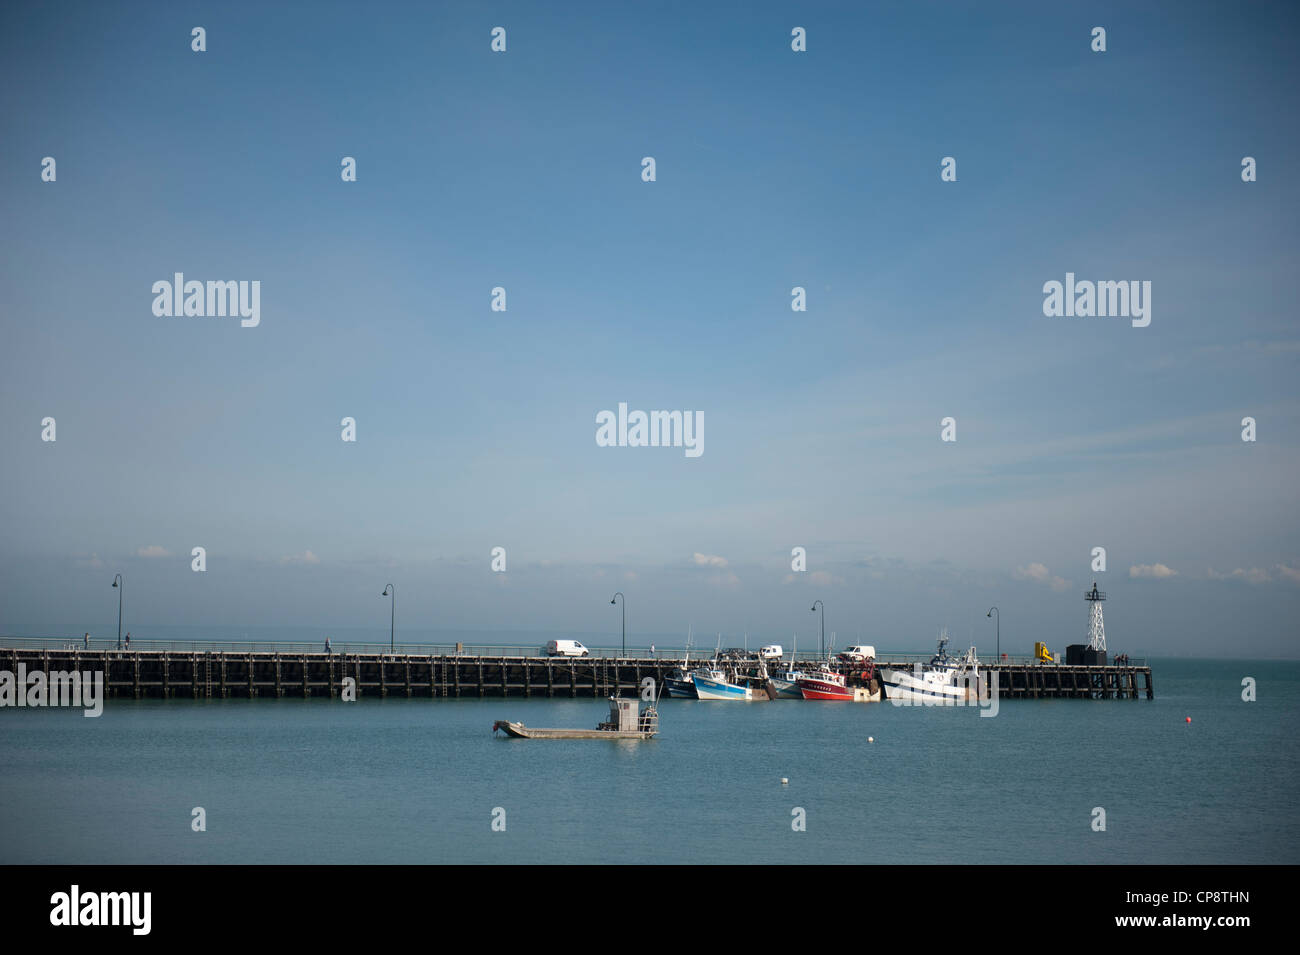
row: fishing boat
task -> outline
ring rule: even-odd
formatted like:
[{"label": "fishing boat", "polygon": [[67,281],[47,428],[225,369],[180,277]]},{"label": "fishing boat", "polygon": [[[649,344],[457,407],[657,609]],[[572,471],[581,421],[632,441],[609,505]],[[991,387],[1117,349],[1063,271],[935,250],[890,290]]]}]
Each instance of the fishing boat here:
[{"label": "fishing boat", "polygon": [[632,739],[643,740],[652,738],[658,733],[658,716],[656,706],[652,704],[640,711],[639,700],[609,697],[610,711],[609,720],[599,723],[595,730],[562,728],[528,728],[522,723],[505,720],[494,721],[493,733],[500,731],[513,738],[534,739]]},{"label": "fishing boat", "polygon": [[888,667],[880,668],[879,673],[885,698],[895,703],[952,704],[964,703],[977,691],[979,676],[976,648],[971,646],[963,658],[953,658],[947,651],[949,639],[945,628],[940,634],[937,652],[928,664],[914,666],[912,670]]},{"label": "fishing boat", "polygon": [[853,688],[848,687],[845,676],[824,666],[807,673],[796,681],[804,700],[822,701],[853,701],[855,697]]},{"label": "fishing boat", "polygon": [[804,671],[792,670],[784,670],[770,677],[770,683],[777,699],[803,699],[803,694],[798,685],[798,680],[805,677]]},{"label": "fishing boat", "polygon": [[798,685],[798,680],[807,675],[797,668],[797,635],[794,639],[794,647],[792,655],[792,661],[789,667],[769,677],[769,683],[777,699],[803,699],[803,694]]},{"label": "fishing boat", "polygon": [[725,671],[715,666],[698,668],[692,672],[693,682],[697,698],[701,700],[735,700],[748,701],[753,699],[753,691],[751,687],[733,682]]},{"label": "fishing boat", "polygon": [[686,649],[682,667],[675,668],[664,677],[664,689],[670,698],[687,699],[698,699],[692,673],[688,668],[690,651],[692,643],[692,635],[688,627],[688,638],[686,644]]},{"label": "fishing boat", "polygon": [[680,667],[672,670],[664,677],[664,687],[669,698],[690,699],[698,699],[695,686],[693,673]]},{"label": "fishing boat", "polygon": [[748,701],[753,699],[753,692],[750,686],[737,682],[734,661],[724,670],[723,658],[726,656],[721,649],[722,636],[719,632],[713,661],[710,665],[697,668],[691,672],[692,679],[697,699],[704,701],[729,701],[733,700]]}]

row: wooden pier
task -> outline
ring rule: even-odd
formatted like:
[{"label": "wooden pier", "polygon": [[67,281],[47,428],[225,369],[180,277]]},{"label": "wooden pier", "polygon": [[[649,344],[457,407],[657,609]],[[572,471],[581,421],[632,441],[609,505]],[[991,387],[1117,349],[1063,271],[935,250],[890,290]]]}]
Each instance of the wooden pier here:
[{"label": "wooden pier", "polygon": [[[663,679],[683,661],[662,657],[566,657],[345,652],[194,650],[87,650],[76,648],[0,648],[0,668],[17,674],[20,663],[29,671],[103,671],[106,697],[211,699],[218,698],[339,697],[350,679],[357,696],[447,698],[497,697],[598,698],[639,695],[645,678],[654,679],[657,693],[663,691]],[[1079,666],[1006,662],[980,667],[981,680],[990,688],[996,672],[999,698],[1030,698],[1151,699],[1154,695],[1151,669],[1144,665]],[[911,663],[882,659],[877,666],[907,667]]]},{"label": "wooden pier", "polygon": [[987,667],[980,666],[980,677],[988,690],[996,672],[999,698],[1087,698],[1098,699],[1141,698],[1154,699],[1154,692],[1151,668],[1145,665],[1110,664],[1101,666],[1046,664],[1004,664]]}]

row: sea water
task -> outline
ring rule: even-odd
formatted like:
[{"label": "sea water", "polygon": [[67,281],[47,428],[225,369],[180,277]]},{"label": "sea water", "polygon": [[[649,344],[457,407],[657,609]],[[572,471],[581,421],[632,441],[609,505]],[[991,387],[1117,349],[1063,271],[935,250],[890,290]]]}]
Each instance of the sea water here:
[{"label": "sea water", "polygon": [[[491,734],[495,718],[536,726],[591,727],[608,715],[604,700],[558,698],[410,699],[107,700],[102,717],[86,720],[80,710],[8,709],[0,712],[0,863],[406,863],[437,862],[890,863],[1295,863],[1300,860],[1299,662],[1153,660],[1155,700],[1002,700],[995,718],[981,717],[978,707],[897,707],[890,704],[660,701],[660,736],[652,741],[516,740]],[[1255,680],[1255,702],[1242,700],[1244,678]],[[206,828],[194,831],[199,807]]]}]

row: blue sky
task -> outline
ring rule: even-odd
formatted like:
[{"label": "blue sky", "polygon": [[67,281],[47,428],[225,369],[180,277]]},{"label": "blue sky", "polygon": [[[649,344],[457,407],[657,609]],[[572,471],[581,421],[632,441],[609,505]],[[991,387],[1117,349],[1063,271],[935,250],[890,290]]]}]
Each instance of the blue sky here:
[{"label": "blue sky", "polygon": [[[633,633],[810,633],[812,599],[826,601],[827,628],[896,648],[928,645],[939,625],[986,644],[988,605],[999,604],[1017,650],[1083,639],[1085,587],[1101,576],[1117,649],[1292,656],[1300,606],[1295,315],[1297,14],[1289,4],[931,4],[375,5],[12,4],[0,11],[0,330],[0,523],[0,632],[102,629],[116,613],[112,574],[127,574],[137,626],[386,626],[383,584],[397,583],[406,627],[617,631],[612,590],[626,592]],[[1152,323],[1044,317],[1041,286],[1066,275],[1152,281]],[[180,270],[189,278],[261,281],[262,323],[153,316],[151,284]],[[705,453],[595,446],[595,414],[618,405],[704,412]],[[791,574],[791,547],[808,548],[808,573]],[[507,574],[489,570],[491,547],[507,547]],[[940,443],[939,419],[957,418],[958,441]],[[207,548],[208,571],[189,571],[190,547]],[[489,51],[491,27],[507,28],[507,53]],[[957,158],[957,183],[939,181],[941,157]],[[791,27],[808,29],[808,52],[790,51]],[[358,182],[340,181],[341,157],[357,158]],[[1096,545],[1109,550],[1105,576],[1088,568]],[[1239,440],[1244,415],[1258,419],[1259,441]],[[808,312],[789,310],[794,285],[808,289]],[[39,180],[43,156],[57,158],[57,183]],[[357,419],[357,443],[340,441],[341,417]],[[191,27],[206,27],[207,52],[190,51]],[[507,288],[508,311],[489,310],[492,287]],[[1259,181],[1240,181],[1245,155],[1257,157]],[[656,157],[657,182],[641,182],[641,157]],[[44,416],[57,418],[57,442],[39,440]],[[1108,52],[1088,48],[1096,25],[1107,28]],[[1160,563],[1175,576],[1131,576]]]}]

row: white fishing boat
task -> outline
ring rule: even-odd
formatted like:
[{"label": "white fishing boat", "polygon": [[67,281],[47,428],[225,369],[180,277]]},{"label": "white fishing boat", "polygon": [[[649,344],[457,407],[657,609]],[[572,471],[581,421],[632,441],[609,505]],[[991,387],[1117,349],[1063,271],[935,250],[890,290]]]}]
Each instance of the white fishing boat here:
[{"label": "white fishing boat", "polygon": [[692,671],[693,682],[697,698],[703,701],[732,700],[748,701],[754,699],[751,687],[732,682],[725,671],[716,667],[703,667]]},{"label": "white fishing boat", "polygon": [[895,703],[944,704],[955,705],[973,699],[978,692],[979,670],[975,647],[970,647],[963,658],[953,658],[947,652],[948,637],[945,629],[939,637],[938,651],[927,665],[918,665],[911,669],[884,667],[879,670],[884,698]]}]

